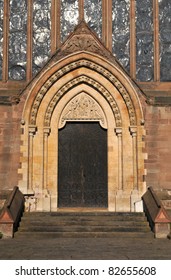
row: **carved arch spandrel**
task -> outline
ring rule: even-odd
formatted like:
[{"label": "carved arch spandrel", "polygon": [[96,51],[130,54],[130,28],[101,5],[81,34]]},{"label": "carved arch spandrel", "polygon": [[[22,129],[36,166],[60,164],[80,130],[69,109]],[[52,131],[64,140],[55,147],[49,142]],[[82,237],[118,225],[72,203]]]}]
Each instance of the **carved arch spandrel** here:
[{"label": "carved arch spandrel", "polygon": [[96,81],[86,76],[82,75],[72,80],[63,86],[53,97],[49,103],[49,104],[46,111],[44,121],[44,126],[46,127],[50,127],[50,124],[53,112],[56,106],[59,101],[72,87],[82,83],[90,85],[93,89],[94,88],[106,99],[110,106],[113,112],[115,119],[116,125],[117,127],[121,127],[122,125],[122,120],[120,111],[118,106],[115,100],[108,90],[99,83]]},{"label": "carved arch spandrel", "polygon": [[[84,67],[91,69],[100,74],[110,81],[113,85],[118,90],[122,97],[126,105],[128,112],[131,126],[137,125],[137,120],[135,110],[133,103],[129,94],[125,88],[117,78],[108,70],[100,65],[99,65],[88,60],[83,59],[75,62],[73,62],[65,66],[54,74],[46,81],[37,94],[33,103],[30,114],[29,123],[31,125],[36,125],[36,121],[38,110],[43,99],[43,98],[52,85],[59,79],[66,74],[73,70],[77,68]],[[67,87],[64,86],[62,90],[64,94],[67,90]]]}]

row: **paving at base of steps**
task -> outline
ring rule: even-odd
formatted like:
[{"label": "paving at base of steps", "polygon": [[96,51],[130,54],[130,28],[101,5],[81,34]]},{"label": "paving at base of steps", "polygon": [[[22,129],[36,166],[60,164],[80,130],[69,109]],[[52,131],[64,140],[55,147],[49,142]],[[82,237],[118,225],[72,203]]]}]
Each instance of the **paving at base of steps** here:
[{"label": "paving at base of steps", "polygon": [[0,259],[3,260],[69,260],[99,260],[141,260],[171,260],[171,239],[159,239],[151,238],[146,240],[135,238],[88,238],[43,238],[38,240],[33,237],[28,239],[21,238],[15,239],[0,239]]}]

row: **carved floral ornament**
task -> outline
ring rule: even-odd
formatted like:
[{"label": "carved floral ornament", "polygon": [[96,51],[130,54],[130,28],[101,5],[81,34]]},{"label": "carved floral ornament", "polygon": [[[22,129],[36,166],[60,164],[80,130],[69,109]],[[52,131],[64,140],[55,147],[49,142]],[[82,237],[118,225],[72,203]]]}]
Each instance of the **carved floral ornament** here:
[{"label": "carved floral ornament", "polygon": [[[129,115],[130,121],[130,125],[136,125],[137,123],[134,107],[131,99],[128,93],[124,87],[116,77],[103,67],[92,62],[87,60],[80,60],[69,64],[59,70],[49,78],[41,88],[36,97],[33,104],[31,111],[29,123],[31,125],[36,125],[36,120],[39,107],[45,95],[51,86],[60,78],[65,74],[76,68],[82,67],[86,67],[91,69],[99,73],[106,78],[117,88],[121,95],[127,107]],[[71,81],[60,89],[55,95],[51,101],[46,112],[45,121],[44,125],[49,127],[49,121],[51,117],[51,113],[52,113],[54,109],[53,104],[57,104],[58,100],[62,97],[62,95],[66,93],[70,87],[77,84],[81,82],[86,82],[91,84],[98,89],[98,90],[107,100],[112,108],[115,116],[116,122],[116,126],[122,126],[120,113],[116,103],[112,96],[102,85],[88,77],[84,76],[81,76]]]},{"label": "carved floral ornament", "polygon": [[62,54],[72,53],[83,50],[88,51],[94,53],[98,53],[96,54],[103,56],[101,57],[105,57],[110,60],[112,59],[112,61],[115,65],[116,63],[114,59],[113,60],[113,55],[108,51],[106,49],[104,50],[99,42],[94,39],[95,38],[91,36],[93,35],[87,34],[80,34],[78,35],[74,35],[72,39],[63,46]]}]

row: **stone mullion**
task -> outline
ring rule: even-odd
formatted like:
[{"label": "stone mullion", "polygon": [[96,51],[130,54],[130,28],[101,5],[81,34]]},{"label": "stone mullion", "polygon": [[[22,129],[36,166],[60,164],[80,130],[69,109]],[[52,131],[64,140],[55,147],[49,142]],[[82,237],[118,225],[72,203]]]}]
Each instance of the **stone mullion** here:
[{"label": "stone mullion", "polygon": [[44,128],[43,143],[43,185],[42,183],[44,191],[46,188],[47,190],[48,180],[48,137],[50,133],[50,128]]},{"label": "stone mullion", "polygon": [[102,3],[102,18],[103,16],[102,23],[102,38],[103,42],[107,48],[111,51],[112,51],[112,0],[103,0]]},{"label": "stone mullion", "polygon": [[52,0],[51,9],[51,52],[53,55],[55,51],[59,48],[61,43],[60,28],[60,0]]},{"label": "stone mullion", "polygon": [[82,21],[84,18],[84,0],[79,0],[79,21]]},{"label": "stone mullion", "polygon": [[115,131],[118,138],[118,190],[123,190],[123,150],[122,133],[122,128],[116,128]]},{"label": "stone mullion", "polygon": [[138,163],[137,152],[138,154],[137,147],[137,128],[135,127],[130,127],[130,131],[132,138],[132,146],[133,162],[133,190],[138,190]]},{"label": "stone mullion", "polygon": [[29,131],[28,148],[28,192],[32,192],[33,190],[33,139],[36,131],[36,127],[34,126],[35,127],[31,126],[33,127],[29,127]]},{"label": "stone mullion", "polygon": [[106,4],[104,0],[102,2],[102,40],[105,45],[106,45],[106,28],[107,24],[106,15],[107,11],[106,13],[107,7],[107,2],[108,0],[106,2]]}]

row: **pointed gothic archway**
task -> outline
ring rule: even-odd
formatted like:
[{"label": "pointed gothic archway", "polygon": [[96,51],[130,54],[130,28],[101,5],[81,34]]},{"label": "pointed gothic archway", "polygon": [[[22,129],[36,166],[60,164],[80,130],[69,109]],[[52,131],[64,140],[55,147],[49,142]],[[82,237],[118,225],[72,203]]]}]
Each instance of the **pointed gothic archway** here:
[{"label": "pointed gothic archway", "polygon": [[107,177],[107,130],[105,129],[106,125],[105,115],[97,102],[86,93],[84,92],[79,94],[68,103],[62,112],[59,123],[58,140],[58,207],[101,207],[106,208],[108,204]]},{"label": "pointed gothic archway", "polygon": [[[105,48],[84,23],[81,23],[72,35],[68,39],[61,48],[40,73],[32,82],[23,94],[23,98],[28,95],[25,103],[25,107],[23,113],[24,132],[22,136],[23,145],[21,146],[22,158],[22,166],[19,172],[23,178],[19,183],[23,192],[32,194],[36,201],[35,210],[50,210],[54,211],[58,210],[59,194],[58,184],[59,180],[59,129],[68,122],[98,122],[106,129],[107,137],[107,184],[108,210],[121,211],[134,211],[134,203],[140,199],[145,190],[145,185],[143,181],[144,169],[144,158],[142,137],[144,133],[143,122],[143,117],[140,100],[137,88],[128,76],[113,57]],[[81,108],[82,103],[80,96],[84,96],[89,102],[88,108],[85,107],[80,114],[75,108]]]}]

